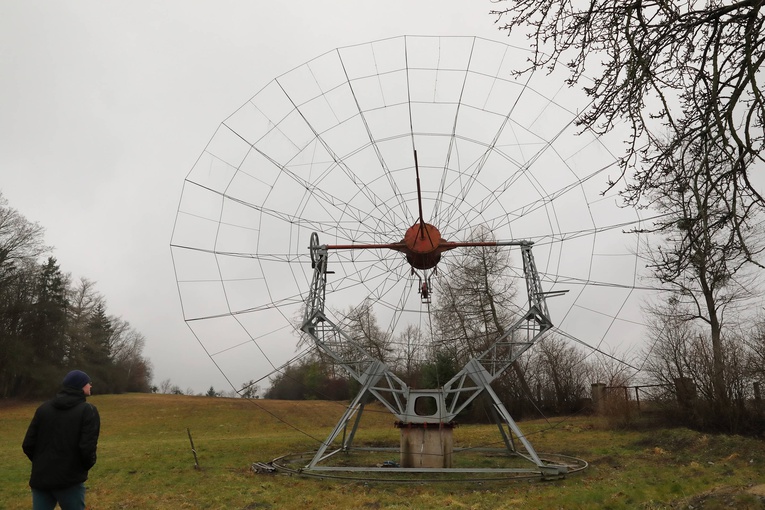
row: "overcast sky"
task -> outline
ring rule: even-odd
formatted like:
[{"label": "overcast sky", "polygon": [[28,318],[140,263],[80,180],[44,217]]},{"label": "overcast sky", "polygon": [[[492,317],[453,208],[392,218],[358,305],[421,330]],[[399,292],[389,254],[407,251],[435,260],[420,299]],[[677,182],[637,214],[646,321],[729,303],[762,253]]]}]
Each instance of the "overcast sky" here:
[{"label": "overcast sky", "polygon": [[45,238],[64,272],[96,281],[98,291],[107,298],[108,313],[124,318],[148,339],[144,354],[154,363],[154,383],[169,379],[185,390],[230,389],[183,322],[169,248],[171,233],[184,179],[220,122],[271,80],[305,62],[332,49],[400,35],[465,35],[505,41],[488,12],[497,5],[487,1],[430,0],[373,2],[354,0],[271,2],[245,1],[22,1],[0,0],[0,190],[13,208],[46,229]]}]

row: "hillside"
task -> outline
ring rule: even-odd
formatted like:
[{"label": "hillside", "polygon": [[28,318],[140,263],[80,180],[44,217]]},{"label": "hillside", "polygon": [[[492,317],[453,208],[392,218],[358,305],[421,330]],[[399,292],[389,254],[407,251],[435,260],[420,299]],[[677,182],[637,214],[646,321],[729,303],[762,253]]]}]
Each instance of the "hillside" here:
[{"label": "hillside", "polygon": [[[193,509],[372,508],[456,508],[613,509],[712,508],[765,509],[765,442],[748,438],[705,435],[683,429],[634,431],[610,430],[596,417],[573,417],[520,423],[538,451],[569,454],[587,460],[591,466],[585,471],[554,482],[509,481],[485,483],[398,484],[324,480],[252,473],[251,463],[270,460],[283,454],[313,449],[325,438],[345,408],[339,403],[317,401],[278,401],[139,394],[97,396],[90,399],[103,416],[98,462],[87,485],[89,508]],[[29,509],[31,498],[26,484],[30,465],[19,446],[37,403],[0,402],[0,454],[4,460],[0,475],[0,510]],[[373,406],[366,412],[356,443],[395,444],[399,440],[391,415]],[[496,427],[466,425],[455,429],[455,443],[475,446],[497,441]],[[187,431],[191,432],[201,469],[196,469]]]}]

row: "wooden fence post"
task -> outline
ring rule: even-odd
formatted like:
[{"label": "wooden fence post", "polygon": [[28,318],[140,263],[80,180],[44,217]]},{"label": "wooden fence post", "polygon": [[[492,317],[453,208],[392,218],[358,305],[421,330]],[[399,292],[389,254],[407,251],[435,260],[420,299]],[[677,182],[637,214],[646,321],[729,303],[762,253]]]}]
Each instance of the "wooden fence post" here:
[{"label": "wooden fence post", "polygon": [[606,385],[603,383],[591,383],[591,392],[593,408],[597,413],[602,413],[605,403],[605,391]]}]

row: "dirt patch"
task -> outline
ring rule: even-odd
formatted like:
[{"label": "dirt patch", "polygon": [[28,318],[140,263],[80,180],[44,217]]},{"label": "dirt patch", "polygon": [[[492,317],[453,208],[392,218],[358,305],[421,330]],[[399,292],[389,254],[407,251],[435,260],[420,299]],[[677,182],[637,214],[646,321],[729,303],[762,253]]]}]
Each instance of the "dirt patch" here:
[{"label": "dirt patch", "polygon": [[679,508],[691,510],[713,510],[724,509],[747,510],[765,510],[765,485],[758,485],[749,488],[725,486],[715,488],[679,502],[674,503],[671,508]]},{"label": "dirt patch", "polygon": [[266,502],[252,502],[243,508],[243,510],[268,510],[273,508],[271,504]]}]

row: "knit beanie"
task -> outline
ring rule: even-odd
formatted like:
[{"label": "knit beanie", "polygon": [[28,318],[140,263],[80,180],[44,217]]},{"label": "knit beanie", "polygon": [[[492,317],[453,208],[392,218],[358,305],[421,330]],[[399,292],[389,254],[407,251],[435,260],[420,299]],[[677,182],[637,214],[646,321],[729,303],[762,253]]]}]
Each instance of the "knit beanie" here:
[{"label": "knit beanie", "polygon": [[66,387],[81,389],[87,384],[91,382],[90,378],[85,372],[78,370],[73,370],[68,373],[63,380],[62,385]]}]

